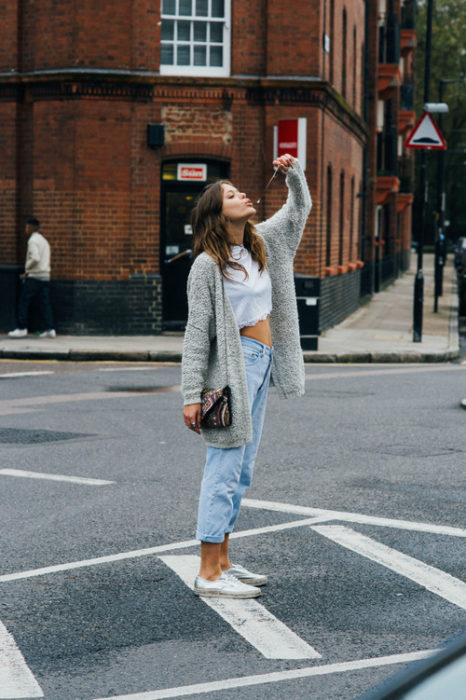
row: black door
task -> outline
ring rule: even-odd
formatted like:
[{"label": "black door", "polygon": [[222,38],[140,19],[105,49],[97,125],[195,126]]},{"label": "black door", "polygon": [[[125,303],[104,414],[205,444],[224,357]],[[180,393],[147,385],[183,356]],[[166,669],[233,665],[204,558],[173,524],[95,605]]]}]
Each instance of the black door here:
[{"label": "black door", "polygon": [[[192,262],[192,235],[190,223],[190,215],[198,197],[208,182],[227,177],[228,164],[220,162],[207,162],[207,181],[193,182],[178,181],[177,177],[178,167],[177,161],[164,164],[162,173],[161,228],[161,263],[163,306],[163,325],[165,329],[184,330],[188,313],[186,293],[187,279]],[[189,163],[189,159],[183,159],[183,163]]]}]

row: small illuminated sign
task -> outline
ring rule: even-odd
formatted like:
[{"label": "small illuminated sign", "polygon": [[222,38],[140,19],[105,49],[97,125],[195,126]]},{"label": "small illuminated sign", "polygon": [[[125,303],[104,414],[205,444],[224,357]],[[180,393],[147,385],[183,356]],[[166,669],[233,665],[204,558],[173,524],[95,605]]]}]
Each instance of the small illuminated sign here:
[{"label": "small illuminated sign", "polygon": [[177,181],[206,181],[207,177],[207,164],[199,164],[193,163],[189,164],[183,163],[177,163]]}]

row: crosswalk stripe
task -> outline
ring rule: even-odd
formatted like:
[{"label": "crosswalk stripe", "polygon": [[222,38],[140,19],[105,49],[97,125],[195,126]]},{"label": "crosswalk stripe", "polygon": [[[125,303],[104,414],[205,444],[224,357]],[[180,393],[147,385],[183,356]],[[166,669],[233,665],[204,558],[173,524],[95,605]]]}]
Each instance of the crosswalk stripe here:
[{"label": "crosswalk stripe", "polygon": [[[83,560],[48,566],[36,569],[0,575],[0,583],[4,583],[29,578],[81,568],[138,558],[175,550],[199,546],[199,540],[192,539],[143,549],[134,550]],[[283,523],[276,525],[234,532],[231,535],[230,539],[246,537],[286,530],[292,528],[298,528],[325,521],[329,518],[310,518]]]},{"label": "crosswalk stripe", "polygon": [[5,378],[14,378],[35,376],[51,375],[55,373],[52,371],[27,371],[23,372],[13,372],[2,374],[0,374],[0,378],[4,379]]},{"label": "crosswalk stripe", "polygon": [[[205,603],[215,611],[266,658],[273,659],[300,659],[321,658],[320,654],[311,646],[305,642],[274,616],[263,606],[254,599],[243,599],[215,598],[201,598]],[[177,556],[160,556],[162,561],[178,575],[188,587],[192,589],[194,579],[199,567],[199,557],[193,555]]]},{"label": "crosswalk stripe", "polygon": [[[164,700],[170,698],[177,698],[207,693],[217,692],[216,698],[221,697],[217,694],[221,691],[245,687],[297,680],[314,677],[343,673],[353,673],[361,670],[408,663],[421,660],[433,655],[438,650],[426,650],[414,652],[335,663],[249,676],[239,677],[158,690],[141,692],[95,699],[99,700]],[[312,697],[308,687],[308,693],[305,697]],[[283,697],[288,695],[284,690]],[[264,698],[267,692],[264,690]]]},{"label": "crosswalk stripe", "polygon": [[112,484],[116,482],[86,477],[81,477],[47,473],[29,471],[5,468],[6,469],[0,469],[0,475],[10,476],[24,478],[39,479],[75,483],[85,485],[90,485],[99,486]]},{"label": "crosswalk stripe", "polygon": [[291,514],[315,517],[324,517],[329,520],[345,521],[347,522],[372,525],[435,534],[460,537],[466,537],[466,529],[420,522],[374,516],[358,513],[317,508],[273,501],[267,501],[255,499],[243,498],[242,503],[242,507],[249,507],[261,510],[267,510]]},{"label": "crosswalk stripe", "polygon": [[466,584],[460,580],[436,568],[378,542],[347,527],[336,525],[322,526],[312,526],[312,529],[327,538],[377,563],[382,565],[399,574],[406,577],[446,600],[466,610]]},{"label": "crosswalk stripe", "polygon": [[28,666],[23,656],[17,646],[13,637],[0,620],[0,699],[14,700],[22,698],[35,698],[44,697],[42,690]]}]

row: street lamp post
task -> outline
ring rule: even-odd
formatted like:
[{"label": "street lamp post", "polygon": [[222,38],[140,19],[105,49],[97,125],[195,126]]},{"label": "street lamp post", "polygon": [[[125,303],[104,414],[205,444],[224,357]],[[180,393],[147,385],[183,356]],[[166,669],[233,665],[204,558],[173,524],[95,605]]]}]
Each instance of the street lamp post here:
[{"label": "street lamp post", "polygon": [[[422,342],[423,305],[424,289],[423,264],[423,257],[424,235],[426,208],[427,194],[427,154],[424,148],[421,155],[421,176],[420,180],[421,200],[421,207],[420,216],[421,224],[418,244],[417,265],[417,272],[415,277],[414,292],[413,315],[413,342]],[[424,91],[424,103],[429,103],[430,85],[431,48],[432,38],[432,24],[434,0],[428,0],[427,13],[426,39],[425,60]]]},{"label": "street lamp post", "polygon": [[[434,312],[438,312],[438,297],[442,295],[443,267],[447,252],[447,245],[444,233],[445,223],[446,201],[446,153],[443,149],[439,154],[437,184],[437,205],[436,210],[437,226],[435,252],[435,282],[434,305]],[[438,93],[439,103],[443,103],[445,85],[453,83],[466,83],[466,78],[463,76],[459,78],[445,79],[439,80],[438,87]],[[442,116],[443,112],[439,112],[439,129],[443,133],[443,121]]]}]

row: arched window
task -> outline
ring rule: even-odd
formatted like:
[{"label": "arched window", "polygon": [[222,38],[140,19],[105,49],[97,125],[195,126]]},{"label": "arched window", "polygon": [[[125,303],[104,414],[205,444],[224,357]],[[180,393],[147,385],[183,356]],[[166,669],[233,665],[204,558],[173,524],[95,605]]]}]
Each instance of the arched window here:
[{"label": "arched window", "polygon": [[343,250],[344,234],[345,192],[345,180],[344,171],[342,171],[340,175],[340,210],[339,233],[339,243],[338,264],[343,266]]},{"label": "arched window", "polygon": [[342,95],[346,100],[347,94],[347,75],[346,71],[347,61],[347,15],[346,8],[343,9],[342,30]]},{"label": "arched window", "polygon": [[332,169],[331,165],[328,165],[327,172],[327,189],[326,212],[326,266],[329,267],[331,266],[331,249],[332,227]]}]

